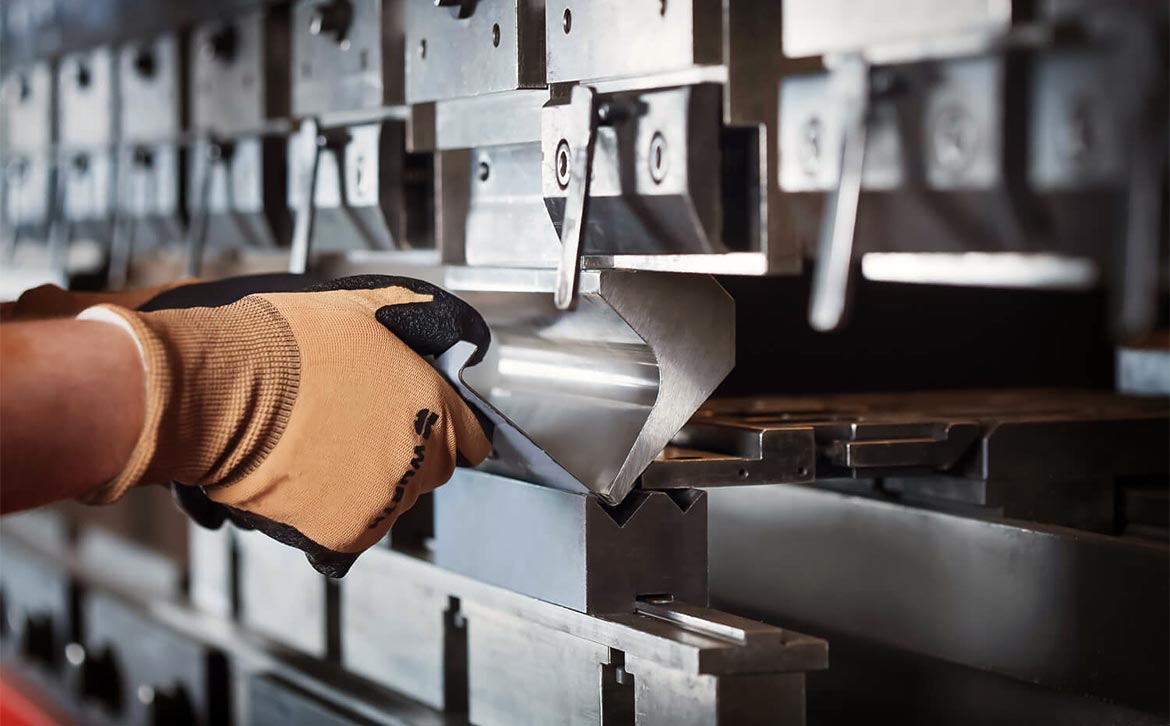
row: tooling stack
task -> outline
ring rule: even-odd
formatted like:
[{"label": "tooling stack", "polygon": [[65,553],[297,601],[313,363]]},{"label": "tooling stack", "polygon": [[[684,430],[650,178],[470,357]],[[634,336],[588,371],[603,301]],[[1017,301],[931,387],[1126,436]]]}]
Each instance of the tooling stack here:
[{"label": "tooling stack", "polygon": [[1,7],[4,109],[0,115],[0,290],[7,298],[40,281],[114,287],[255,272],[403,274],[443,285],[484,314],[494,340],[483,363],[450,371],[461,393],[524,433],[497,433],[496,455],[425,497],[339,581],[316,573],[301,553],[252,531],[190,525],[159,491],[135,492],[107,512],[65,506],[5,518],[0,535],[0,649],[5,665],[83,722],[143,724],[577,724],[1118,723],[1164,723],[1167,699],[1169,353],[1144,341],[1167,322],[1167,10],[1164,3],[1075,0],[876,3],[859,0],[188,0],[165,3],[10,0]]}]

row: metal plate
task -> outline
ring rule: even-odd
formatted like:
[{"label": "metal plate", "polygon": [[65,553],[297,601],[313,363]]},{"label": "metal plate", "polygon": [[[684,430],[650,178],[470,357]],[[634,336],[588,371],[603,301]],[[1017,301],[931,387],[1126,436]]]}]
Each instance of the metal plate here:
[{"label": "metal plate", "polygon": [[1107,56],[1099,51],[1049,51],[1035,60],[1032,72],[1033,106],[1029,131],[1029,182],[1042,190],[1073,189],[1098,186],[1118,181],[1124,172],[1125,154],[1120,118],[1113,111],[1119,103],[1125,104],[1127,100],[1116,97],[1121,90],[1117,88]]},{"label": "metal plate", "polygon": [[888,48],[887,54],[896,53],[898,57],[911,58],[969,48],[973,42],[1002,32],[1010,25],[1012,4],[995,0],[957,0],[948,3],[943,13],[932,0],[903,0],[895,6],[863,0],[783,0],[783,46],[786,57],[798,57],[875,48]]},{"label": "metal plate", "polygon": [[47,148],[43,154],[18,155],[14,154],[5,158],[3,192],[5,196],[5,210],[4,221],[7,226],[33,228],[47,224],[49,217],[49,207],[52,197],[50,159]]},{"label": "metal plate", "polygon": [[1004,61],[1000,58],[973,58],[938,64],[938,78],[925,99],[924,119],[926,171],[927,184],[932,188],[949,190],[964,189],[988,189],[1000,183],[1003,173],[1003,138],[1005,119]]},{"label": "metal plate", "polygon": [[721,4],[718,0],[661,0],[633,3],[622,0],[590,0],[586,3],[567,0],[548,0],[545,4],[545,23],[548,82],[580,81],[681,70],[700,65],[720,63],[722,59]]},{"label": "metal plate", "polygon": [[213,131],[219,134],[233,134],[258,130],[267,120],[285,117],[288,112],[290,53],[288,46],[287,14],[281,15],[279,8],[259,10],[240,17],[201,25],[192,31],[189,46],[191,75],[190,94],[191,128],[196,131]]},{"label": "metal plate", "polygon": [[357,561],[347,577],[341,580],[342,664],[346,669],[438,709],[459,710],[466,707],[466,625],[459,611],[459,602],[426,578],[412,578],[386,571],[376,556],[365,555]]},{"label": "metal plate", "polygon": [[57,80],[59,104],[58,122],[59,143],[66,147],[108,147],[116,141],[115,121],[118,96],[114,48],[104,47],[67,56],[60,61],[57,72]]},{"label": "metal plate", "polygon": [[4,112],[6,116],[7,149],[29,152],[45,150],[53,141],[53,76],[50,64],[46,61],[21,68],[13,69],[7,73],[3,86]]},{"label": "metal plate", "polygon": [[327,628],[327,579],[308,565],[303,552],[270,539],[257,532],[238,532],[236,536],[239,555],[238,569],[241,623],[275,641],[317,657],[325,657],[328,651]]},{"label": "metal plate", "polygon": [[405,0],[406,20],[405,60],[406,66],[406,101],[412,104],[544,85],[544,4],[533,0],[497,0],[474,3],[470,17],[457,18],[450,7],[437,7],[432,0]]},{"label": "metal plate", "polygon": [[[513,726],[517,724],[559,724],[586,726],[600,723],[600,664],[606,662],[609,649],[603,645],[540,626],[516,617],[489,609],[467,605],[468,641],[469,720],[478,726]],[[504,664],[523,664],[523,667],[509,667]]]},{"label": "metal plate", "polygon": [[176,139],[183,130],[182,106],[185,60],[182,56],[178,34],[166,34],[147,41],[125,45],[118,50],[119,128],[120,139],[124,142],[154,142]]},{"label": "metal plate", "polygon": [[801,487],[782,485],[711,490],[710,544],[712,599],[723,607],[780,622],[790,621],[859,637],[1013,677],[1164,712],[1166,706],[1167,662],[1168,556],[1167,545],[1004,521],[975,519]]},{"label": "metal plate", "polygon": [[293,7],[291,17],[292,55],[292,113],[297,116],[313,116],[322,114],[375,108],[387,104],[400,103],[402,99],[401,28],[402,3],[379,0],[354,0],[346,5],[352,9],[351,21],[336,33],[324,29],[317,33],[313,32],[318,11],[331,5],[328,0],[298,0]]},{"label": "metal plate", "polygon": [[[841,146],[845,108],[834,87],[829,74],[788,76],[781,80],[779,106],[779,184],[785,192],[830,191],[836,188],[839,181]],[[862,186],[868,190],[888,190],[903,185],[905,173],[902,166],[903,149],[894,109],[889,103],[875,103],[870,115],[866,141]]]},{"label": "metal plate", "polygon": [[115,172],[111,148],[99,148],[60,152],[58,173],[66,176],[65,181],[63,206],[66,219],[72,222],[111,220],[115,206]]},{"label": "metal plate", "polygon": [[235,555],[234,530],[226,525],[216,530],[207,529],[193,523],[188,524],[189,576],[189,595],[192,603],[202,611],[226,618],[233,617],[235,595],[233,590]]},{"label": "metal plate", "polygon": [[470,179],[469,206],[466,215],[465,236],[462,242],[465,261],[470,265],[532,267],[552,267],[560,255],[560,244],[554,227],[550,222],[541,188],[541,146],[534,143],[478,149],[470,153],[469,168],[464,170]]}]

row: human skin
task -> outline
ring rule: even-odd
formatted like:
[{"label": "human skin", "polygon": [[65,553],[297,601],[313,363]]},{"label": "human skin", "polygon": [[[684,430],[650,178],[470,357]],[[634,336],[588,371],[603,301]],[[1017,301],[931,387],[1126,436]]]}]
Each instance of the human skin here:
[{"label": "human skin", "polygon": [[7,513],[84,495],[113,479],[127,462],[145,420],[145,384],[143,367],[133,339],[120,329],[105,322],[63,319],[28,322],[7,322],[0,326],[0,513]]}]

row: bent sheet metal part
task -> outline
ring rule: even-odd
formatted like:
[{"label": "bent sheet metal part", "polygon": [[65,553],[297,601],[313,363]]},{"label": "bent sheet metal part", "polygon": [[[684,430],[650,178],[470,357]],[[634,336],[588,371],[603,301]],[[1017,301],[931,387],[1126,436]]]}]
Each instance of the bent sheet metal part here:
[{"label": "bent sheet metal part", "polygon": [[496,426],[493,456],[483,468],[567,491],[598,494],[606,503],[618,504],[633,487],[636,480],[728,373],[734,362],[734,302],[712,276],[682,276],[643,272],[604,271],[582,273],[581,303],[575,311],[556,311],[551,295],[553,276],[542,271],[524,271],[514,279],[501,279],[504,270],[451,270],[445,285],[480,311],[492,328],[493,343],[482,363],[466,367],[473,346],[458,344],[434,362],[438,370]]}]

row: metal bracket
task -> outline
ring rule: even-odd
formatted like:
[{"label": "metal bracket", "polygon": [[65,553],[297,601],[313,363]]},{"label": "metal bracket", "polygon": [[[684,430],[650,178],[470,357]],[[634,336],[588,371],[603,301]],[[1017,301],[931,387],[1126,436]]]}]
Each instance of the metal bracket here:
[{"label": "metal bracket", "polygon": [[291,181],[296,187],[298,194],[294,210],[295,217],[290,251],[289,272],[295,274],[303,274],[307,271],[309,259],[313,225],[315,216],[315,201],[314,197],[320,157],[325,140],[319,133],[319,125],[316,119],[309,118],[302,121],[297,134],[298,156],[303,156],[307,160],[300,165]]},{"label": "metal bracket", "polygon": [[580,268],[581,253],[588,203],[589,190],[599,117],[595,90],[586,86],[574,86],[570,99],[571,115],[570,132],[558,147],[555,161],[558,178],[563,176],[563,165],[568,165],[569,179],[566,203],[561,231],[561,256],[558,264],[554,300],[557,310],[570,310],[575,308]]},{"label": "metal bracket", "polygon": [[72,232],[72,226],[66,218],[67,175],[62,168],[60,163],[54,163],[54,190],[49,213],[48,237],[47,244],[49,253],[50,265],[53,269],[60,271],[62,280],[68,280],[68,249]]},{"label": "metal bracket", "polygon": [[[115,290],[124,288],[128,282],[137,224],[137,217],[145,214],[147,206],[146,199],[148,186],[142,174],[137,174],[138,184],[136,197],[137,204],[132,211],[120,211],[115,218],[114,231],[111,238],[110,258],[107,274],[107,287]],[[127,164],[119,164],[119,174],[118,193],[128,210],[131,205],[126,198],[130,190],[131,171],[126,168]],[[148,151],[140,148],[135,150],[129,160],[130,164],[146,163]],[[122,179],[127,180],[123,185]]]},{"label": "metal bracket", "polygon": [[844,109],[843,127],[840,142],[842,149],[837,189],[826,198],[813,277],[809,314],[810,325],[818,331],[831,331],[839,326],[844,315],[848,294],[848,286],[865,155],[870,95],[869,66],[859,55],[848,55],[841,58],[832,72],[832,83]]},{"label": "metal bracket", "polygon": [[186,243],[187,253],[185,276],[192,278],[200,276],[208,229],[211,184],[216,165],[224,159],[224,150],[220,142],[210,136],[205,139],[205,158],[198,188],[198,205],[188,226]]}]

